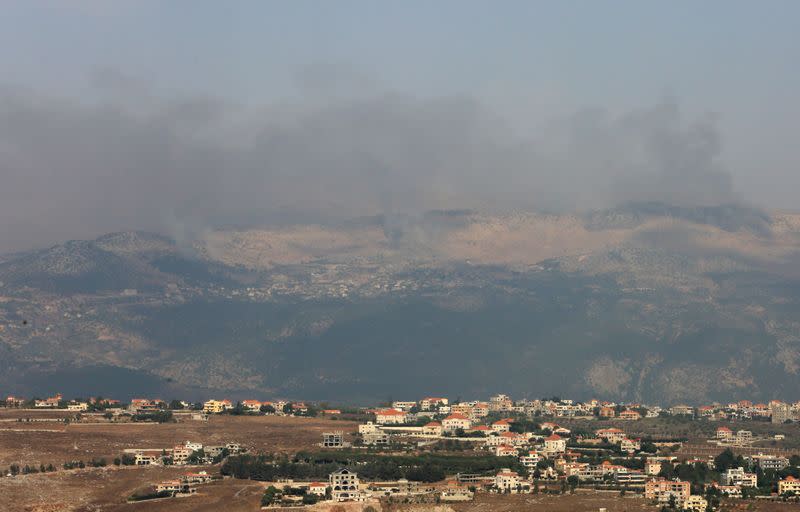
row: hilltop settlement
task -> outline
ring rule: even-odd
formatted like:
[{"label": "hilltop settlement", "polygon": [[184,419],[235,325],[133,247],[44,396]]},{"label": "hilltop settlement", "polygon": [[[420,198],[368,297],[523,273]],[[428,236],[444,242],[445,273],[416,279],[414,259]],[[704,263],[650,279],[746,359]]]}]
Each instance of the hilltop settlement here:
[{"label": "hilltop settlement", "polygon": [[[188,438],[161,447],[133,441],[112,459],[55,461],[37,466],[20,461],[3,470],[3,477],[16,478],[38,473],[132,466],[147,468],[186,466],[187,471],[168,480],[153,481],[149,489],[126,498],[133,502],[197,495],[200,488],[228,478],[263,482],[262,507],[311,507],[326,503],[351,502],[374,508],[382,503],[469,503],[478,496],[497,499],[516,494],[571,495],[577,493],[615,493],[621,498],[639,497],[657,509],[723,510],[735,503],[761,503],[796,500],[800,495],[800,438],[797,434],[800,403],[754,404],[746,400],[725,404],[658,406],[593,400],[581,402],[560,398],[517,400],[501,393],[485,401],[465,401],[433,396],[411,401],[394,401],[370,408],[349,408],[309,402],[212,399],[202,402],[137,398],[125,403],[109,398],[67,400],[57,394],[51,397],[28,399],[10,396],[3,403],[7,413],[17,412],[16,423],[43,422],[129,424],[207,423],[218,417],[283,417],[297,429],[304,429],[303,418],[318,417],[343,427],[320,432],[314,447],[286,453],[264,453],[254,449],[254,439],[227,439],[215,445]],[[25,418],[26,411],[63,411],[57,420]]]}]

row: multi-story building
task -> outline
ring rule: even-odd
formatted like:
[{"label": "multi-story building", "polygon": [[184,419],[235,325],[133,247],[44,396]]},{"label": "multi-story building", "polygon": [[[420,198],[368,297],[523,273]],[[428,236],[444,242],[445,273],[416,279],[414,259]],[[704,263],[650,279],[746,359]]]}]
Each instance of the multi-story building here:
[{"label": "multi-story building", "polygon": [[701,496],[697,495],[692,495],[687,498],[684,502],[682,508],[687,511],[698,512],[704,512],[707,510],[708,504],[707,500]]},{"label": "multi-story building", "polygon": [[513,401],[506,395],[502,394],[498,394],[490,398],[489,405],[489,409],[492,411],[510,411],[513,405]]},{"label": "multi-story building", "polygon": [[429,411],[437,408],[441,406],[446,406],[449,404],[449,400],[447,398],[439,397],[425,397],[420,402],[420,409],[424,411]]},{"label": "multi-story building", "polygon": [[740,446],[746,446],[752,444],[753,439],[752,432],[747,430],[740,430],[736,432],[734,443]]},{"label": "multi-story building", "polygon": [[376,432],[366,433],[362,435],[362,441],[364,445],[371,446],[387,446],[390,442],[390,438],[389,434],[382,431],[378,431]]},{"label": "multi-story building", "polygon": [[409,411],[413,408],[417,406],[417,403],[413,401],[393,401],[392,404],[392,408],[405,411]]},{"label": "multi-story building", "polygon": [[443,428],[441,423],[437,422],[430,422],[423,426],[422,435],[433,436],[441,436],[443,432]]},{"label": "multi-story building", "polygon": [[795,478],[791,476],[787,476],[786,478],[779,481],[778,486],[778,495],[791,494],[800,494],[800,479]]},{"label": "multi-story building", "polygon": [[749,473],[745,472],[744,468],[741,467],[737,468],[730,468],[721,475],[721,484],[724,485],[744,487],[757,487],[757,475],[754,473]]},{"label": "multi-story building", "polygon": [[673,496],[676,503],[679,507],[690,495],[690,485],[689,481],[671,480],[660,478],[646,482],[645,487],[645,498],[660,503],[669,503]]},{"label": "multi-story building", "polygon": [[509,469],[504,468],[500,470],[495,477],[494,484],[495,488],[500,492],[506,492],[513,493],[524,492],[529,489],[529,485],[523,481],[519,474]]},{"label": "multi-story building", "polygon": [[793,421],[795,417],[791,406],[785,403],[774,401],[770,403],[771,422],[777,424],[782,424],[788,421]]},{"label": "multi-story building", "polygon": [[734,435],[733,431],[729,428],[724,426],[721,426],[716,429],[715,438],[720,441],[725,442],[730,442],[734,439]]},{"label": "multi-story building", "polygon": [[322,434],[323,436],[322,446],[326,448],[343,448],[347,446],[344,440],[344,435],[343,431],[334,431],[332,432],[325,432]]},{"label": "multi-story building", "polygon": [[552,455],[566,452],[566,440],[555,434],[554,434],[544,439],[544,450],[548,455]]},{"label": "multi-story building", "polygon": [[763,470],[772,470],[779,471],[784,469],[789,466],[789,461],[786,457],[774,455],[768,455],[759,453],[759,454],[751,456],[750,458],[757,466]]},{"label": "multi-story building", "polygon": [[218,414],[232,408],[232,404],[230,400],[217,400],[213,399],[205,402],[203,406],[203,411],[207,414]]},{"label": "multi-story building", "polygon": [[406,423],[407,419],[407,412],[395,409],[383,409],[385,410],[380,410],[375,413],[376,417],[376,423],[383,425],[392,424],[401,424]]},{"label": "multi-story building", "polygon": [[534,451],[529,451],[529,452],[519,457],[520,464],[525,467],[529,469],[534,469],[542,459],[538,452]]},{"label": "multi-story building", "polygon": [[361,499],[360,482],[356,473],[350,470],[343,468],[329,475],[329,485],[331,488],[331,496],[334,501],[353,501]]},{"label": "multi-story building", "polygon": [[616,428],[609,428],[605,429],[600,429],[595,432],[596,437],[607,440],[611,444],[619,443],[626,438],[626,434],[623,430]]}]

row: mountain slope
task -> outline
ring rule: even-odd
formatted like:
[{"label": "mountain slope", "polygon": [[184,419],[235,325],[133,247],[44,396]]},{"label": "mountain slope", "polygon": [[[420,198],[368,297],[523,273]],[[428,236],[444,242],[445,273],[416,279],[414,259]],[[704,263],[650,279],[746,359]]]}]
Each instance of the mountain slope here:
[{"label": "mountain slope", "polygon": [[430,393],[470,396],[505,391],[521,396],[557,394],[665,402],[751,397],[791,399],[800,382],[800,274],[800,216],[735,209],[684,209],[648,204],[583,215],[520,214],[494,217],[471,212],[442,212],[401,220],[369,219],[338,226],[307,226],[215,231],[188,250],[159,235],[119,233],[8,258],[0,264],[0,348],[7,355],[0,369],[0,385],[25,392],[51,392],[56,383],[92,394],[114,368],[125,372],[113,392],[138,394],[141,389],[204,396],[213,393],[361,401]]}]

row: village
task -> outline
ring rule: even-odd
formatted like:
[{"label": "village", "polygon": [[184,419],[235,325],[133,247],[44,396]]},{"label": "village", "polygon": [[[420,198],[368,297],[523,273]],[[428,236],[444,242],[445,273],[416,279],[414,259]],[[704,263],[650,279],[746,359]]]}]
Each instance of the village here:
[{"label": "village", "polygon": [[[188,438],[167,446],[129,445],[109,462],[92,462],[92,466],[185,467],[190,470],[167,480],[152,481],[148,490],[128,497],[136,502],[195,496],[202,487],[227,478],[263,481],[262,508],[314,506],[323,503],[468,503],[479,497],[519,495],[566,495],[589,492],[641,498],[650,505],[670,510],[716,511],[735,501],[757,503],[791,501],[800,497],[800,449],[794,451],[790,432],[800,417],[800,403],[753,404],[745,400],[727,404],[658,406],[590,400],[582,402],[565,399],[515,400],[501,393],[485,401],[453,401],[443,397],[428,397],[413,401],[395,401],[376,407],[337,407],[309,402],[213,399],[202,402],[137,398],[126,403],[108,398],[66,400],[58,394],[48,398],[25,399],[9,396],[3,404],[8,411],[62,411],[69,414],[58,421],[161,424],[173,422],[208,423],[215,417],[243,417],[324,418],[344,427],[321,431],[313,449],[300,450],[290,455],[259,452],[248,447],[248,439],[228,439],[218,444],[205,444]],[[15,465],[2,473],[8,478],[55,469]],[[706,437],[690,442],[686,428],[702,427]],[[84,461],[63,461],[64,471],[85,467]],[[658,430],[649,432],[640,425],[658,425]]]}]

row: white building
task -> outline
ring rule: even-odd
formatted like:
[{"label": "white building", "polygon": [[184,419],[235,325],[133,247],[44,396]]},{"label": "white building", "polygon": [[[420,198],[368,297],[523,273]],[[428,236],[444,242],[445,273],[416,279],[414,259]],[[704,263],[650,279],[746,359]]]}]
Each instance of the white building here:
[{"label": "white building", "polygon": [[452,433],[459,429],[468,430],[471,426],[471,421],[467,417],[462,414],[454,413],[445,418],[442,422],[442,427],[444,432]]}]

